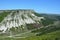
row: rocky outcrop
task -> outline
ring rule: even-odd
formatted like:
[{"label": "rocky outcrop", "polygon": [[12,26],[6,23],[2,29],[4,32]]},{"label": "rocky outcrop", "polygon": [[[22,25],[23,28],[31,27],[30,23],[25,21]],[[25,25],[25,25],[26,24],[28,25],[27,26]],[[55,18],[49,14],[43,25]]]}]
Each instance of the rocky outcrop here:
[{"label": "rocky outcrop", "polygon": [[[4,18],[4,19],[0,24],[0,30],[4,30],[2,32],[4,33],[8,30],[6,29],[10,30],[12,27],[18,27],[22,25],[31,24],[38,23],[42,20],[40,19],[44,19],[44,17],[39,17],[35,15],[33,10],[12,10],[10,14]],[[27,27],[23,27],[21,28],[25,28]]]}]

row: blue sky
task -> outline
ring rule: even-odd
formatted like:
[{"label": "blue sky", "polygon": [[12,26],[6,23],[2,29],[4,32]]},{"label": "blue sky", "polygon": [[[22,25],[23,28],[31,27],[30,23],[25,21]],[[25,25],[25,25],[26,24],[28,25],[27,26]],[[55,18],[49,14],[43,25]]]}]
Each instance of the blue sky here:
[{"label": "blue sky", "polygon": [[51,13],[59,14],[60,12],[60,0],[0,0],[0,10],[3,9],[3,10],[8,9],[32,9],[38,12],[43,13],[49,13],[53,14]]}]

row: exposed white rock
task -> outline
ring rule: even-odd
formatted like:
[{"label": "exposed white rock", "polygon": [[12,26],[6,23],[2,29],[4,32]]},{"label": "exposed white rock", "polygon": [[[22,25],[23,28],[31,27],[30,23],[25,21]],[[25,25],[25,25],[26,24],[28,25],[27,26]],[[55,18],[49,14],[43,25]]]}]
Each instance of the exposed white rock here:
[{"label": "exposed white rock", "polygon": [[[4,18],[4,20],[0,23],[0,30],[3,30],[4,33],[7,30],[7,27],[9,29],[13,27],[18,27],[22,25],[25,25],[25,24],[37,23],[37,21],[40,21],[41,19],[44,19],[44,17],[38,17],[34,13],[32,13],[31,9],[29,12],[28,10],[24,11],[24,10],[21,10],[21,11],[17,12],[16,11],[13,11],[7,17]],[[15,12],[14,14],[14,16],[12,16],[13,12]],[[22,18],[22,14],[24,18]],[[29,15],[31,15],[29,16]],[[32,16],[30,17],[30,16]],[[31,18],[31,17],[33,17]],[[4,23],[5,22],[5,24]],[[23,28],[24,28],[24,27]]]}]

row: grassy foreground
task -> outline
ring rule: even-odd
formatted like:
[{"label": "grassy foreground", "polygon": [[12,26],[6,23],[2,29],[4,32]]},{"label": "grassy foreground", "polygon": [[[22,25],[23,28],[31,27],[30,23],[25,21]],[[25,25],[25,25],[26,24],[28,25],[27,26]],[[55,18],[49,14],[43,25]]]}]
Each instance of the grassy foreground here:
[{"label": "grassy foreground", "polygon": [[60,30],[58,31],[56,31],[49,33],[38,36],[34,36],[23,38],[6,38],[0,37],[0,40],[60,40]]}]

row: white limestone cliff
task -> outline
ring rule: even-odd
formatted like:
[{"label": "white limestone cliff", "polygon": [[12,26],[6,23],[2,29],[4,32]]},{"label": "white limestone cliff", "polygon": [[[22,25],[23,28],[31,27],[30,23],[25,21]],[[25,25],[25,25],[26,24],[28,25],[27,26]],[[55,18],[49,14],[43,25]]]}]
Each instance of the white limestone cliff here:
[{"label": "white limestone cliff", "polygon": [[[38,23],[41,19],[44,19],[44,17],[39,17],[34,14],[32,10],[19,10],[17,11],[13,11],[6,17],[4,19],[0,24],[0,30],[3,30],[3,34],[7,29],[9,29],[13,27],[18,27],[22,25],[34,23]],[[31,17],[32,17],[32,18],[31,19]]]}]

